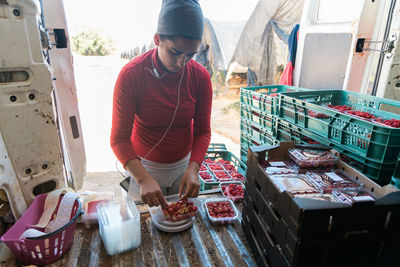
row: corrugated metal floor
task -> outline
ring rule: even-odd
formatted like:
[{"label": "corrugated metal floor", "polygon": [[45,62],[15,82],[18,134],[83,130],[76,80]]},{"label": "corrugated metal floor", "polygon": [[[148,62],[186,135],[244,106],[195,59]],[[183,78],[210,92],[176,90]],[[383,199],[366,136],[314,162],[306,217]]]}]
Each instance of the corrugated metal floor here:
[{"label": "corrugated metal floor", "polygon": [[[208,219],[204,209],[200,208],[194,223],[192,227],[180,233],[167,233],[160,231],[153,226],[150,215],[145,205],[138,205],[141,215],[142,243],[139,248],[114,256],[108,256],[103,245],[98,229],[86,229],[82,224],[78,224],[75,233],[74,241],[69,251],[59,260],[49,266],[152,266],[256,266],[254,259],[249,247],[240,222],[235,223],[227,226],[218,226],[212,225]],[[196,206],[201,207],[205,199],[212,197],[217,197],[222,196],[218,193],[207,193],[209,194],[199,196],[196,200]],[[237,204],[237,208],[241,212],[241,204]],[[9,262],[6,266],[17,266]]]}]

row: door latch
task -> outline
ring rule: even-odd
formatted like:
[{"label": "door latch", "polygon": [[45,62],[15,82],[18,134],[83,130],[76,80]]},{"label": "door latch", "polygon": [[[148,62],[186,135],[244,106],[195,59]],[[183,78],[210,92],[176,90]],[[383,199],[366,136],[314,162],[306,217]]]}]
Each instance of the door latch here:
[{"label": "door latch", "polygon": [[[357,39],[356,48],[356,53],[360,53],[365,51],[369,51],[378,52],[382,54],[387,54],[388,59],[392,56],[392,52],[395,46],[394,44],[397,39],[397,35],[392,33],[391,37],[386,40],[383,41],[379,41],[367,40],[364,38],[359,38]],[[369,48],[369,45],[366,49],[364,44],[378,44],[376,43],[381,43],[381,48],[379,49],[375,49]]]}]

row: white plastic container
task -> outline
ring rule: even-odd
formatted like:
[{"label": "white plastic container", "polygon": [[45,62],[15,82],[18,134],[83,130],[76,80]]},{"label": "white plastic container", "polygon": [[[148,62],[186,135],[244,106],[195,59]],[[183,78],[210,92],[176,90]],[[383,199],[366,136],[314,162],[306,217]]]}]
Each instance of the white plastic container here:
[{"label": "white plastic container", "polygon": [[140,214],[134,202],[130,197],[127,197],[121,201],[103,202],[99,203],[97,207],[99,222],[99,229],[107,254],[114,255],[139,247],[141,242]]}]

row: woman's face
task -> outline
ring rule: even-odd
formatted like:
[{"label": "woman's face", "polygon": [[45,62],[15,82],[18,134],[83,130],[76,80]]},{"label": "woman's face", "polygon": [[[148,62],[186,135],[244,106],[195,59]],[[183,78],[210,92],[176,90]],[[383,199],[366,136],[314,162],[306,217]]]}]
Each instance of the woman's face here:
[{"label": "woman's face", "polygon": [[158,46],[158,56],[164,66],[168,71],[173,72],[177,72],[190,61],[196,53],[200,45],[200,40],[189,39],[182,37],[174,37],[171,39],[166,39],[160,40],[159,34],[155,34],[154,39],[155,44]]}]

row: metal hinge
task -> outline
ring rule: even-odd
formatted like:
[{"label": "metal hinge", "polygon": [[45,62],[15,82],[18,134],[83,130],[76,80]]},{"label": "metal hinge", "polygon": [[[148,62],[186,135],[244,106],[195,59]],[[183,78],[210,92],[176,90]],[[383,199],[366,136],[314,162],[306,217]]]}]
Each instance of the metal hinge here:
[{"label": "metal hinge", "polygon": [[[367,40],[364,38],[359,38],[357,41],[356,48],[356,52],[359,53],[366,51],[371,51],[378,52],[382,54],[386,54],[387,58],[389,58],[393,56],[392,52],[395,47],[394,43],[397,39],[397,35],[392,33],[391,37],[386,40],[383,41],[379,41]],[[364,48],[364,47],[367,42],[368,44],[375,43],[380,43],[382,44],[380,49],[378,49]]]},{"label": "metal hinge", "polygon": [[47,31],[49,30],[42,28],[44,27],[39,27],[41,36],[42,47],[45,49],[50,49],[54,48],[54,47],[58,49],[63,48],[67,48],[67,41],[64,29],[56,29],[55,28],[53,32]]}]

